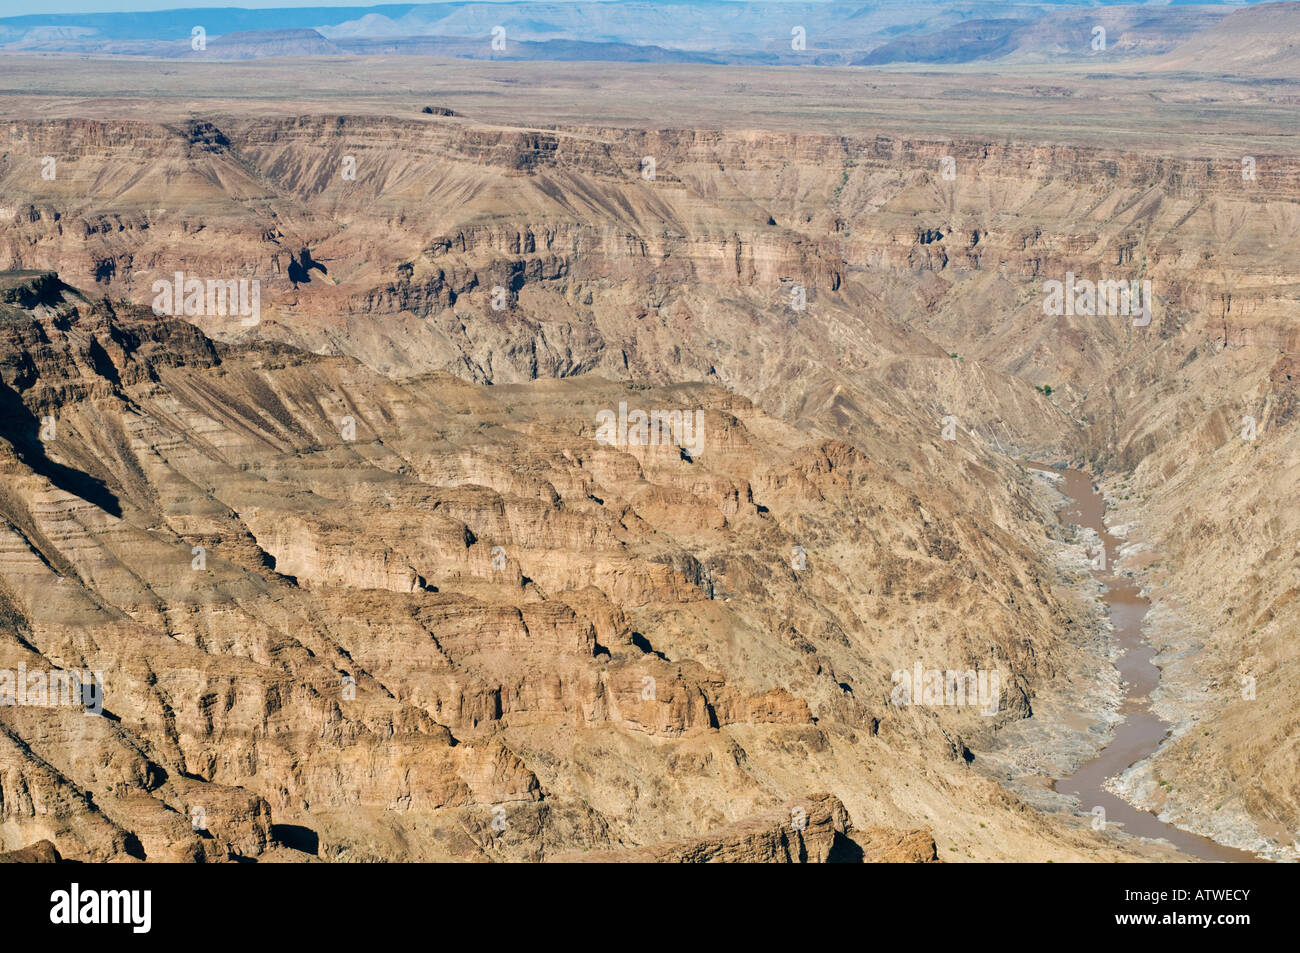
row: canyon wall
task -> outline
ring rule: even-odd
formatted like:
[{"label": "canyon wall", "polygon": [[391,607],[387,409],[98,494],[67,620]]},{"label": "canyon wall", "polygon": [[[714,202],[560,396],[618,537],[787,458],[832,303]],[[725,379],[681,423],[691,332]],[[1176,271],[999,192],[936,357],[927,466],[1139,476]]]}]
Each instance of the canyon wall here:
[{"label": "canyon wall", "polygon": [[[1297,577],[1295,375],[1300,179],[1293,154],[1145,150],[1012,139],[625,128],[608,123],[513,129],[458,116],[263,115],[253,109],[175,120],[14,119],[0,133],[0,400],[2,669],[103,670],[106,718],[58,708],[0,708],[0,847],[50,840],[65,858],[557,859],[585,851],[623,859],[872,857],[870,848],[933,838],[945,859],[1110,859],[1153,854],[1068,816],[1035,813],[978,770],[1002,728],[1030,717],[1039,698],[1079,695],[1098,618],[1056,559],[1074,541],[1014,455],[1086,464],[1103,479],[1169,631],[1171,745],[1125,783],[1187,824],[1243,843],[1296,831],[1294,598]],[[999,713],[894,704],[892,672],[923,667],[1001,671]],[[601,442],[598,420],[621,407],[699,412],[702,450]],[[1153,315],[1045,313],[1047,281],[1150,281]],[[154,313],[155,284],[182,279],[259,282],[259,314]],[[772,814],[820,795],[813,838],[793,837]]]}]

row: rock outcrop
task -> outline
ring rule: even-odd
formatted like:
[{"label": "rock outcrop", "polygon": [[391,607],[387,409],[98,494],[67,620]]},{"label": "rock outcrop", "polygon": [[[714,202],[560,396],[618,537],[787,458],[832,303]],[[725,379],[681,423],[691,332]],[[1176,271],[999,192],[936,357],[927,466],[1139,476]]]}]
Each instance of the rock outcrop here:
[{"label": "rock outcrop", "polygon": [[12,851],[0,852],[0,863],[57,863],[61,861],[61,857],[52,843],[47,840],[43,840],[24,848]]},{"label": "rock outcrop", "polygon": [[732,824],[703,836],[651,845],[637,849],[556,858],[561,861],[691,863],[805,863],[850,862],[859,859],[860,853],[846,835],[850,827],[844,807],[835,797],[815,794],[805,801],[794,801],[777,810]]},{"label": "rock outcrop", "polygon": [[[923,482],[844,441],[795,429],[714,383],[637,390],[595,377],[492,388],[437,374],[393,381],[348,358],[315,356],[278,345],[216,345],[192,325],[80,293],[47,274],[7,275],[0,324],[0,393],[4,400],[0,670],[97,673],[103,715],[86,715],[81,704],[0,706],[5,841],[47,838],[69,859],[215,860],[298,854],[328,859],[544,859],[581,852],[658,850],[670,858],[852,855],[848,824],[908,829],[907,785],[985,796],[951,739],[975,740],[1030,713],[1028,701],[1076,652],[1047,633],[1070,628],[1033,541],[1048,514],[1011,473],[912,430],[928,469]],[[999,713],[897,705],[892,674],[920,657],[944,666],[999,666],[1007,686]],[[601,412],[621,405],[697,412],[698,445],[601,443]],[[834,795],[808,807],[808,834],[793,838],[769,824],[770,811],[804,793],[812,777]],[[940,492],[939,485],[972,482],[983,491]],[[1043,829],[1067,851],[1074,834]]]}]

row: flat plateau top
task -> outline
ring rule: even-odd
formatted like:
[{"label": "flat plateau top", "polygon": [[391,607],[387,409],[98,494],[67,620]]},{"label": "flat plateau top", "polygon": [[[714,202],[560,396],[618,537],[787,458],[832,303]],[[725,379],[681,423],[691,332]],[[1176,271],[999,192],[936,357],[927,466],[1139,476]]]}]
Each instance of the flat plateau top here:
[{"label": "flat plateau top", "polygon": [[[1226,153],[1300,154],[1300,78],[1243,77],[1140,69],[1142,60],[1114,65],[1114,72],[1098,73],[1097,65],[1006,67],[977,66],[882,69],[455,60],[396,56],[339,56],[202,63],[138,58],[0,54],[0,119],[76,118],[169,121],[218,115],[265,116],[340,114],[401,117],[424,122],[469,122],[524,127],[615,126],[641,128],[744,129],[816,134],[979,137],[1190,155]],[[464,119],[421,114],[425,105],[455,109]]]}]

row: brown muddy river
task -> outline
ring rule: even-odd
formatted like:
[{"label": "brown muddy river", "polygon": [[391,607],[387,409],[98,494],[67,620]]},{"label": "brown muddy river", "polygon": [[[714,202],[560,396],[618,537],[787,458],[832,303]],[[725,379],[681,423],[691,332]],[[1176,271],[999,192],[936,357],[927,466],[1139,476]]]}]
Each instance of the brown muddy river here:
[{"label": "brown muddy river", "polygon": [[1260,859],[1250,852],[1234,849],[1160,821],[1153,813],[1137,808],[1106,790],[1103,783],[1154,752],[1168,735],[1169,726],[1150,711],[1151,694],[1160,681],[1161,669],[1152,662],[1156,650],[1142,637],[1142,623],[1150,604],[1132,580],[1111,572],[1120,542],[1106,531],[1104,501],[1094,487],[1090,474],[1080,470],[1060,470],[1024,461],[1026,466],[1063,474],[1062,491],[1072,501],[1057,513],[1062,521],[1091,528],[1098,533],[1105,550],[1105,569],[1095,568],[1092,573],[1106,588],[1105,598],[1120,653],[1115,663],[1122,677],[1124,697],[1118,712],[1125,718],[1116,728],[1113,739],[1095,758],[1081,765],[1072,775],[1054,781],[1056,791],[1077,797],[1084,812],[1103,807],[1107,824],[1120,824],[1125,832],[1151,838],[1163,838],[1179,850],[1206,861],[1256,862]]}]

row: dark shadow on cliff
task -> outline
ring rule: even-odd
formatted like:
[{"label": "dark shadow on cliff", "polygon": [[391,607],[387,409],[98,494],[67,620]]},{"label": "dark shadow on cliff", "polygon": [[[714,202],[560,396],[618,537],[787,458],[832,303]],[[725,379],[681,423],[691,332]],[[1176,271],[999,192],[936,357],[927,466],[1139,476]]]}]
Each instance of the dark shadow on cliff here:
[{"label": "dark shadow on cliff", "polygon": [[313,259],[309,249],[304,248],[300,252],[297,260],[292,260],[288,267],[288,277],[295,287],[299,284],[310,283],[311,279],[310,274],[311,269],[317,269],[323,274],[329,274],[325,265]]},{"label": "dark shadow on cliff", "polygon": [[286,847],[312,855],[317,855],[319,848],[319,837],[316,832],[304,826],[287,824],[273,824],[271,828],[271,836],[274,841]]},{"label": "dark shadow on cliff", "polygon": [[864,863],[865,854],[861,846],[843,833],[838,831],[834,835],[832,846],[826,858],[826,863],[850,863],[857,864]]},{"label": "dark shadow on cliff", "polygon": [[19,460],[24,464],[62,490],[89,502],[117,518],[122,516],[121,505],[104,481],[52,460],[47,456],[45,444],[40,440],[41,420],[21,402],[16,392],[0,380],[0,434],[11,443]]}]

